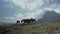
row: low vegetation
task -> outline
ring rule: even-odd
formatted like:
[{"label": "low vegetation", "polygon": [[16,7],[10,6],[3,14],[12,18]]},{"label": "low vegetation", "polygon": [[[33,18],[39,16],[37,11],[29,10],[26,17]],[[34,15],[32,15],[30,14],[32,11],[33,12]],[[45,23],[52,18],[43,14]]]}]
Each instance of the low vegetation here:
[{"label": "low vegetation", "polygon": [[54,23],[45,23],[41,24],[43,23],[39,24],[26,24],[18,25],[20,24],[11,25],[10,28],[12,30],[4,34],[60,34],[60,22],[56,22]]}]

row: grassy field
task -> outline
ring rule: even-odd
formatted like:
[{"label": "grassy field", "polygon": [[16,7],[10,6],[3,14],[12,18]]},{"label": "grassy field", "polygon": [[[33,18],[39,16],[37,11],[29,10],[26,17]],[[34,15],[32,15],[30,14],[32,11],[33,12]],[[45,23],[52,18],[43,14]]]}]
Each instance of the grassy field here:
[{"label": "grassy field", "polygon": [[60,34],[60,22],[56,22],[54,23],[45,23],[41,24],[43,23],[39,24],[27,24],[23,25],[25,24],[19,25],[12,25],[10,26],[11,30],[12,31],[10,31],[5,34]]}]

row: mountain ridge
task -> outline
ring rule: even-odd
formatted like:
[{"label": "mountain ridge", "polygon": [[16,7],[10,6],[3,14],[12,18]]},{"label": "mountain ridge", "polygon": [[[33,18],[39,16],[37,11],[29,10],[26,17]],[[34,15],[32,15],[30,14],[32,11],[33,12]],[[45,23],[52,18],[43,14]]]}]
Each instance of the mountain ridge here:
[{"label": "mountain ridge", "polygon": [[52,11],[46,11],[46,13],[44,15],[42,19],[38,19],[37,22],[51,22],[60,21],[60,14],[56,13],[53,9]]}]

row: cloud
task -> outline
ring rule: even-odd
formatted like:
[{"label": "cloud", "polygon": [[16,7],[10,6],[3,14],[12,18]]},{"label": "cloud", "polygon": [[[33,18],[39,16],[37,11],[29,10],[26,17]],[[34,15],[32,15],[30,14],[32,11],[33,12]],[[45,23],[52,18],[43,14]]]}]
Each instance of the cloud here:
[{"label": "cloud", "polygon": [[5,16],[4,18],[7,20],[15,20],[15,18],[11,16]]},{"label": "cloud", "polygon": [[[35,12],[29,13],[24,14],[18,13],[13,16],[5,16],[4,19],[6,20],[13,21],[16,20],[14,21],[18,20],[30,18],[36,18],[34,19],[42,18],[43,13],[42,15],[43,12],[42,10],[36,10]],[[41,17],[38,16],[40,16],[41,14]],[[37,12],[36,13],[36,11],[37,11]]]},{"label": "cloud", "polygon": [[[16,18],[17,17],[19,17],[20,20],[21,19],[25,19],[29,18],[27,19],[31,18],[40,19],[38,18],[43,18],[43,16],[45,13],[45,11],[40,9],[37,9],[32,12],[28,12],[24,14],[19,14],[21,13],[17,14]],[[20,15],[21,16],[19,16],[19,15]]]},{"label": "cloud", "polygon": [[20,13],[18,13],[12,16],[5,16],[4,19],[9,20],[13,20],[11,21],[16,20],[14,21],[19,20],[20,20],[25,17],[24,16],[24,15]]},{"label": "cloud", "polygon": [[20,13],[18,13],[13,16],[15,16],[15,20],[16,19],[22,20],[20,19],[25,18],[25,15]]},{"label": "cloud", "polygon": [[41,6],[44,2],[42,1],[44,0],[12,0],[10,1],[16,5],[17,6],[19,6],[23,9],[27,9],[32,10],[36,8],[38,4],[39,5]]},{"label": "cloud", "polygon": [[54,9],[56,13],[59,13],[60,15],[60,8],[55,8],[57,9]]},{"label": "cloud", "polygon": [[[15,21],[18,20],[18,19],[21,20],[21,19],[25,19],[25,18],[35,18],[35,19],[43,18],[43,16],[45,12],[44,10],[49,10],[50,11],[50,10],[55,10],[56,13],[60,13],[60,5],[59,4],[54,4],[57,3],[58,0],[4,0],[4,1],[7,1],[10,2],[11,4],[15,5],[16,8],[17,6],[20,7],[20,8],[18,8],[18,10],[16,11],[17,13],[12,16],[6,16],[4,17],[6,19],[6,21]],[[15,8],[12,5],[9,6],[9,5],[5,5],[6,8],[8,6],[12,8]],[[52,4],[51,2],[53,2]],[[39,8],[37,8],[38,6]],[[45,6],[45,5],[47,5]],[[20,8],[22,8],[20,9]],[[20,11],[18,12],[18,11]],[[1,18],[0,18],[2,20]],[[3,20],[3,21],[5,21]],[[51,3],[51,4],[50,3]],[[48,5],[47,4],[48,4]],[[50,4],[50,5],[49,4]],[[43,5],[44,5],[44,6]],[[43,8],[42,7],[43,7]],[[42,8],[42,9],[41,8]]]},{"label": "cloud", "polygon": [[45,7],[44,10],[50,10],[48,11],[53,10],[55,11],[55,12],[60,14],[60,4],[51,4],[51,6],[49,7]]},{"label": "cloud", "polygon": [[44,8],[44,10],[48,10],[49,11],[53,10],[57,13],[60,14],[60,8],[55,8],[49,7],[51,8]]},{"label": "cloud", "polygon": [[16,20],[15,17],[9,16],[3,16],[5,17],[0,17],[0,22],[5,22],[9,23],[10,22],[14,22],[14,24]]},{"label": "cloud", "polygon": [[35,1],[31,0],[33,1],[28,2],[28,0],[26,4],[27,8],[31,10],[36,9],[36,8],[39,4],[40,7],[44,2],[41,0],[33,0]]}]

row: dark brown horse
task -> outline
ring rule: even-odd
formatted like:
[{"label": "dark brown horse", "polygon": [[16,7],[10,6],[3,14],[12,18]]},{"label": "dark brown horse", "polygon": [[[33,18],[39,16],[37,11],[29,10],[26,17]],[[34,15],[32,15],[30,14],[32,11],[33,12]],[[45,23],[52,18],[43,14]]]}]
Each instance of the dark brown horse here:
[{"label": "dark brown horse", "polygon": [[28,23],[36,21],[35,19],[24,19],[22,20],[21,21],[21,22],[26,23]]}]

